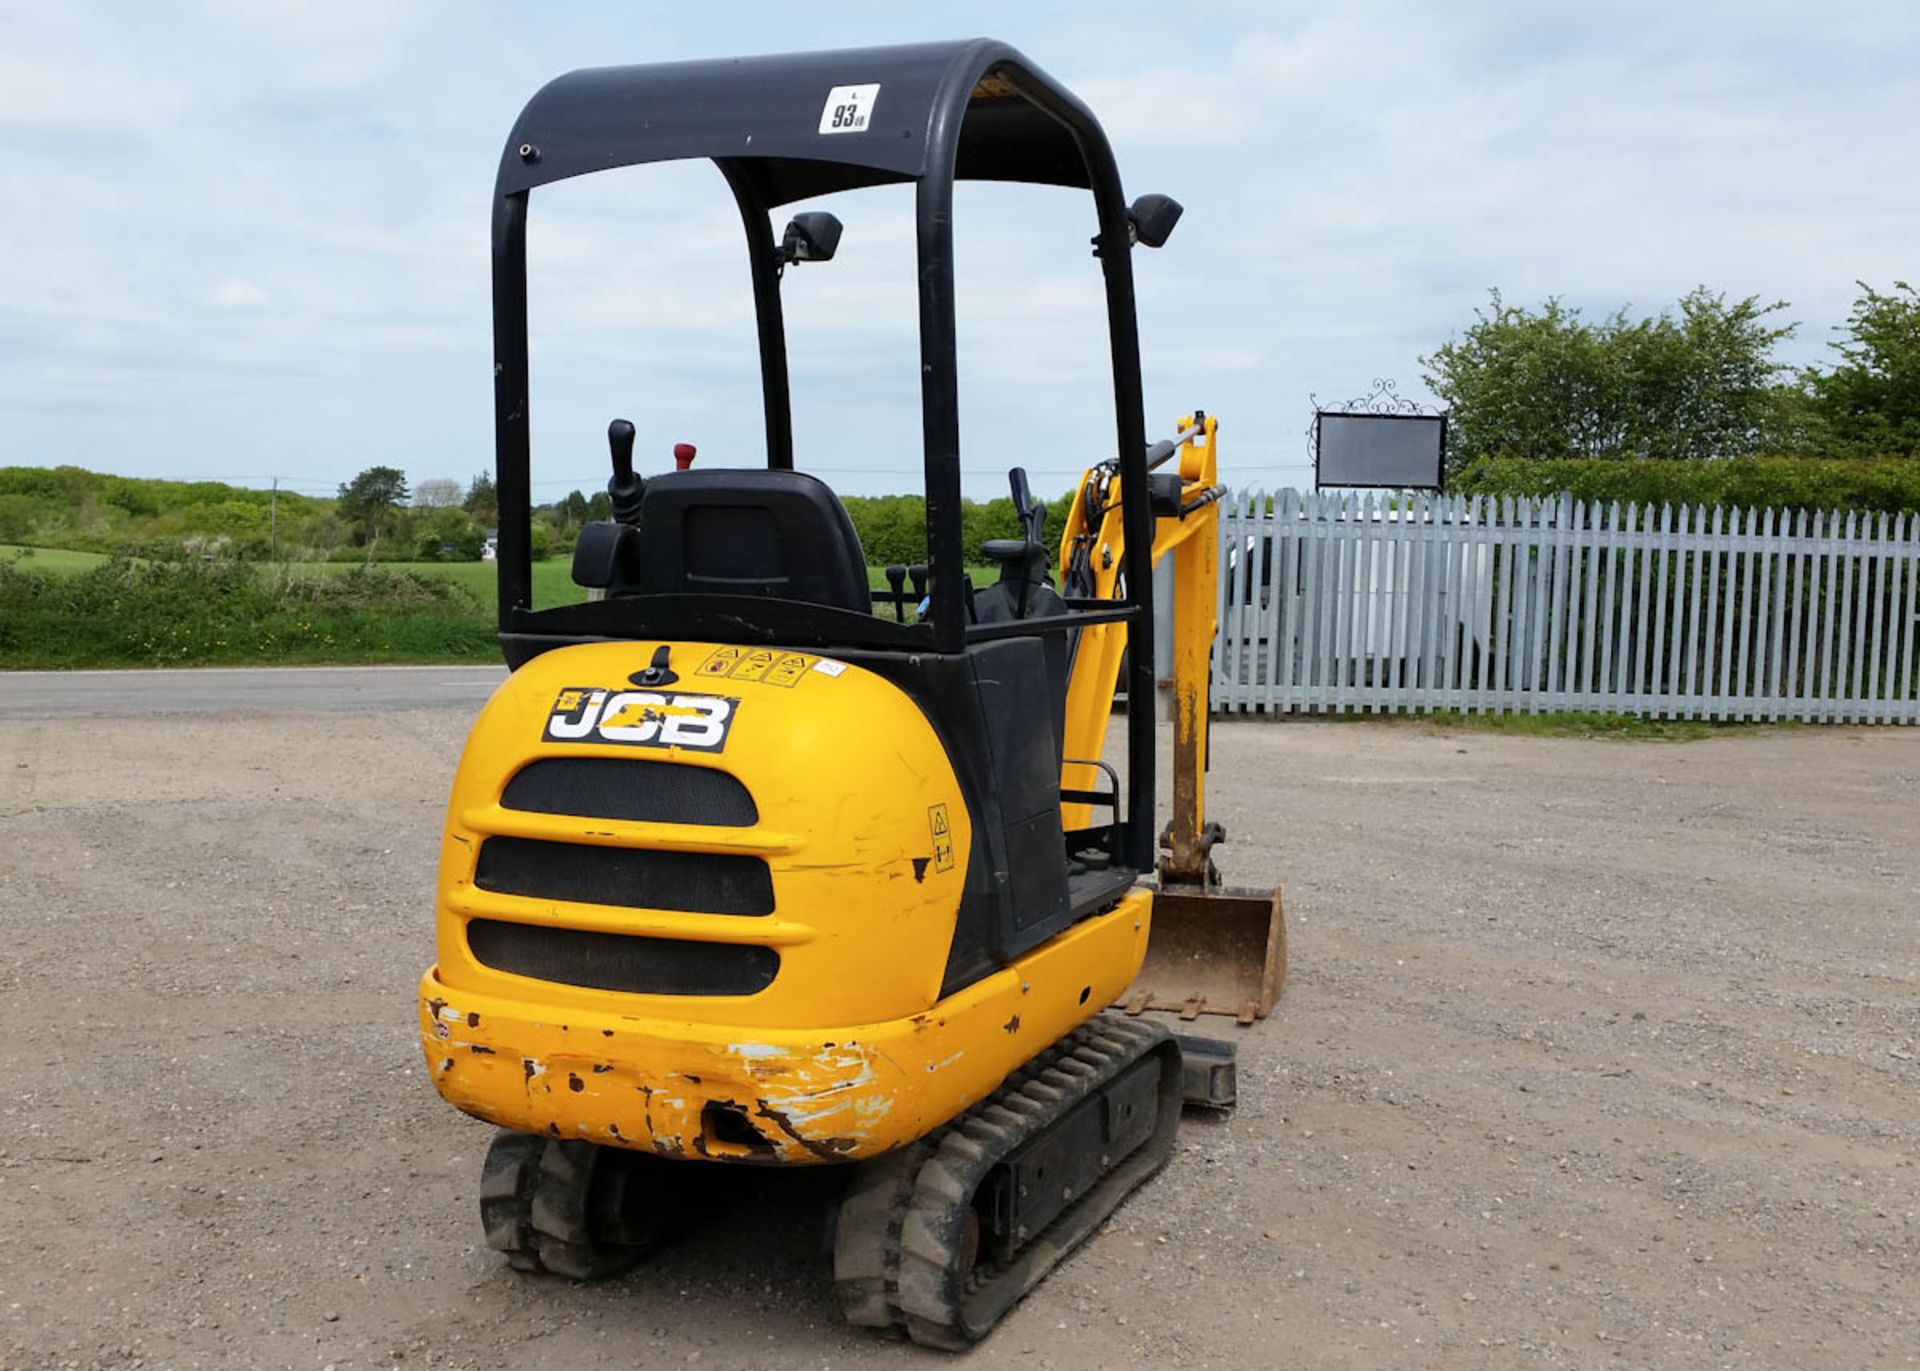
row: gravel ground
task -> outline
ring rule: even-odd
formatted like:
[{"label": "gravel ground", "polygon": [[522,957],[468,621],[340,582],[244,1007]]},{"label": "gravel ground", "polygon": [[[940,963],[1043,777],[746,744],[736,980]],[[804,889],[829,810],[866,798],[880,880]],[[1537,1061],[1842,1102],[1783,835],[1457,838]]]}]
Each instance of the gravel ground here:
[{"label": "gravel ground", "polygon": [[[1176,1161],[1016,1312],[972,1360],[1015,1367],[1872,1367],[1920,1365],[1920,732],[1799,728],[1682,744],[1505,737],[1398,725],[1220,723],[1214,730],[1216,811],[1233,838],[1220,857],[1235,884],[1286,883],[1293,973],[1276,1015],[1240,1036],[1242,1108],[1225,1122],[1189,1121]],[[748,1178],[733,1210],[635,1275],[594,1288],[514,1276],[481,1246],[474,1191],[488,1130],[437,1100],[413,1043],[412,982],[431,954],[432,862],[443,796],[470,712],[0,721],[0,1217],[0,1368],[321,1368],[679,1365],[851,1369],[946,1362],[836,1325],[819,1234],[830,1195],[820,1176]]]}]

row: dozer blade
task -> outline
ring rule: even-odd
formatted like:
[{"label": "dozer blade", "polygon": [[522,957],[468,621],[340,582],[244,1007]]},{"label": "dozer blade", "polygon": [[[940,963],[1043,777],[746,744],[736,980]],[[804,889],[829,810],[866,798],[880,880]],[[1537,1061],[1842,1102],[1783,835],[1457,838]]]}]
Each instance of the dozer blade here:
[{"label": "dozer blade", "polygon": [[1175,1012],[1188,1021],[1205,1012],[1232,1016],[1243,1026],[1266,1016],[1280,994],[1286,971],[1286,940],[1280,889],[1269,892],[1172,886],[1155,892],[1148,948],[1140,973],[1117,1005],[1131,1015],[1150,1009]]}]

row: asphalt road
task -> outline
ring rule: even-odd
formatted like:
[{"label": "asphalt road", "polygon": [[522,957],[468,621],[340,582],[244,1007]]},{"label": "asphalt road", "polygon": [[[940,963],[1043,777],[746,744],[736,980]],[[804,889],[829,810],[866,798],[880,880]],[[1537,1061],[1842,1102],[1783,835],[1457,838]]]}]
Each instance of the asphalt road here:
[{"label": "asphalt road", "polygon": [[450,706],[479,707],[506,674],[504,666],[448,666],[297,667],[25,672],[0,673],[0,719],[42,719],[68,717],[133,717],[179,713],[236,714],[376,710]]}]

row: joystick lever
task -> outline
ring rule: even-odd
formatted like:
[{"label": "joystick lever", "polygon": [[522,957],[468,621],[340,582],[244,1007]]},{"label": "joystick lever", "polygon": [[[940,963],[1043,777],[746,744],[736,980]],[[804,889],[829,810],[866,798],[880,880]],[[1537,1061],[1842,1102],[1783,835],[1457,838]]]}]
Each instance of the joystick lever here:
[{"label": "joystick lever", "polygon": [[617,418],[609,424],[608,437],[613,473],[607,486],[614,522],[637,527],[645,482],[634,472],[633,453],[636,433],[635,426],[628,420]]}]

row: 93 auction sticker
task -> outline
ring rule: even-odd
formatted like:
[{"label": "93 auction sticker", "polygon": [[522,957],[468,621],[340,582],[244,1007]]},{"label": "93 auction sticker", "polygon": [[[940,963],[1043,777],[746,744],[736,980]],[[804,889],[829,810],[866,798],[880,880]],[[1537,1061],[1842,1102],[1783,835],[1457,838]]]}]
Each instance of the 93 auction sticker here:
[{"label": "93 auction sticker", "polygon": [[590,687],[568,687],[558,693],[543,730],[543,741],[602,743],[721,752],[740,702],[738,698],[686,693],[619,690]]},{"label": "93 auction sticker", "polygon": [[872,110],[877,100],[880,83],[837,86],[831,89],[824,104],[818,131],[821,135],[865,132],[868,128]]}]

